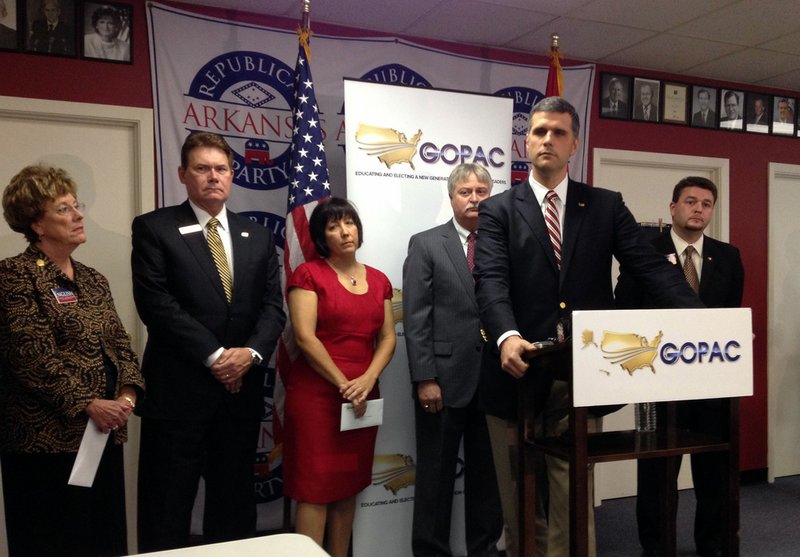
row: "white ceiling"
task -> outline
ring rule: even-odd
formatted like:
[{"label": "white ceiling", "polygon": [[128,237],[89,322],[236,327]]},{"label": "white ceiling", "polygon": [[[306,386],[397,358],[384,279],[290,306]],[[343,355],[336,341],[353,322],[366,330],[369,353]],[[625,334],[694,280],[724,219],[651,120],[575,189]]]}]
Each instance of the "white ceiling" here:
[{"label": "white ceiling", "polygon": [[[552,32],[561,36],[561,51],[567,61],[588,61],[606,64],[649,69],[684,75],[800,91],[800,0],[399,0],[395,2],[380,0],[311,0],[312,30],[314,22],[323,22],[395,34],[439,39],[462,43],[493,46],[541,54],[546,52]],[[197,0],[188,2],[237,10],[300,19],[302,0]]]}]

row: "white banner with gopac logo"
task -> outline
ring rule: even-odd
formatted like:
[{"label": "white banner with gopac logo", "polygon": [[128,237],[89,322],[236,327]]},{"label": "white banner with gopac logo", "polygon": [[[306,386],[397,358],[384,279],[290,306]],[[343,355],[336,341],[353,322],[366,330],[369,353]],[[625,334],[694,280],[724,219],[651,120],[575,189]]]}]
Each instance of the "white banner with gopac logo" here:
[{"label": "white banner with gopac logo", "polygon": [[753,395],[753,372],[752,321],[750,308],[725,308],[721,309],[692,309],[577,311],[572,313],[573,349],[573,402],[575,406],[584,406],[748,396]]},{"label": "white banner with gopac logo", "polygon": [[[504,124],[512,117],[513,104],[510,98],[346,80],[345,90],[348,196],[358,207],[364,230],[364,243],[359,252],[359,259],[383,271],[390,279],[395,289],[394,303],[400,307],[402,299],[402,269],[410,236],[452,219],[453,214],[447,191],[447,177],[460,162],[474,162],[485,166],[493,179],[493,195],[508,189],[511,178],[511,140]],[[383,425],[379,431],[373,470],[373,483],[359,495],[354,534],[354,555],[410,555],[415,469],[414,412],[401,314],[396,313],[398,342],[394,357],[381,377],[381,393],[386,399]],[[456,477],[451,545],[455,555],[465,555],[463,500],[463,478]]]}]

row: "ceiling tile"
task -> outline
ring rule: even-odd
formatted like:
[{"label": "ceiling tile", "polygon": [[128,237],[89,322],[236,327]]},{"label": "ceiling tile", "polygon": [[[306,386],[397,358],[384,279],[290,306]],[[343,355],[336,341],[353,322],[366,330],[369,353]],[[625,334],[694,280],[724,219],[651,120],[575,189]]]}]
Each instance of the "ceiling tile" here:
[{"label": "ceiling tile", "polygon": [[666,1],[640,0],[596,0],[569,15],[576,18],[623,25],[641,29],[664,31],[739,0],[676,0]]},{"label": "ceiling tile", "polygon": [[552,15],[566,15],[591,3],[596,0],[561,0],[557,1],[549,0],[482,0],[483,3],[501,6],[524,9]]},{"label": "ceiling tile", "polygon": [[758,45],[759,48],[792,54],[800,55],[800,31],[797,31],[776,39],[767,41]]},{"label": "ceiling tile", "polygon": [[622,26],[565,18],[559,18],[545,24],[534,31],[508,43],[508,47],[542,53],[549,47],[551,34],[555,32],[559,34],[561,50],[566,60],[577,60],[595,61],[640,42],[652,36],[652,32],[627,28]]},{"label": "ceiling tile", "polygon": [[[487,45],[497,45],[498,29],[503,29],[502,36],[511,38],[520,36],[530,29],[535,28],[556,17],[526,9],[506,7],[498,8],[481,1],[466,0],[448,0],[435,7],[427,17],[421,19],[405,30],[407,34],[432,38],[438,38],[470,44]],[[491,21],[491,25],[487,25],[487,21]],[[490,10],[487,14],[487,6]]]},{"label": "ceiling tile", "polygon": [[672,30],[676,34],[725,42],[747,46],[755,46],[772,39],[777,38],[798,30],[800,26],[798,22],[798,0],[743,0],[731,6],[698,18]]},{"label": "ceiling tile", "polygon": [[666,34],[661,34],[603,58],[601,62],[617,65],[633,67],[645,67],[640,65],[643,60],[647,60],[647,68],[656,70],[679,73],[698,64],[698,53],[702,53],[702,59],[715,59],[739,51],[743,48],[728,44]]},{"label": "ceiling tile", "polygon": [[776,76],[757,82],[758,85],[766,87],[773,87],[797,92],[800,91],[800,69]]},{"label": "ceiling tile", "polygon": [[713,61],[699,64],[686,70],[689,74],[737,82],[754,83],[785,73],[788,69],[800,68],[800,56],[777,53],[755,49],[747,49],[723,57]]}]

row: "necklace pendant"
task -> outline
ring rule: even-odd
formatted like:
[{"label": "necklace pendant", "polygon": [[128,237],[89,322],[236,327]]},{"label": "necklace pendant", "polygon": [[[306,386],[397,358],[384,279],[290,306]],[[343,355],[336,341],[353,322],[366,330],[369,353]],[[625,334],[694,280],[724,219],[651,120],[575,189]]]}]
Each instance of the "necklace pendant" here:
[{"label": "necklace pendant", "polygon": [[350,281],[352,286],[356,286],[357,285],[357,281],[354,276],[349,276]]}]

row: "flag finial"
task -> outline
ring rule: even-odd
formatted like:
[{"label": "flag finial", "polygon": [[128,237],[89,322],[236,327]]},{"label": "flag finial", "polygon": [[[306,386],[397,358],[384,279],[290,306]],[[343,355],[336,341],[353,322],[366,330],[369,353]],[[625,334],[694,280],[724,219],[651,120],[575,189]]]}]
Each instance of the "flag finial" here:
[{"label": "flag finial", "polygon": [[558,49],[559,47],[559,41],[560,37],[558,33],[552,33],[551,38],[551,49]]},{"label": "flag finial", "polygon": [[310,26],[310,0],[302,0],[303,2],[302,18],[301,22],[301,28],[304,30],[308,30]]}]

